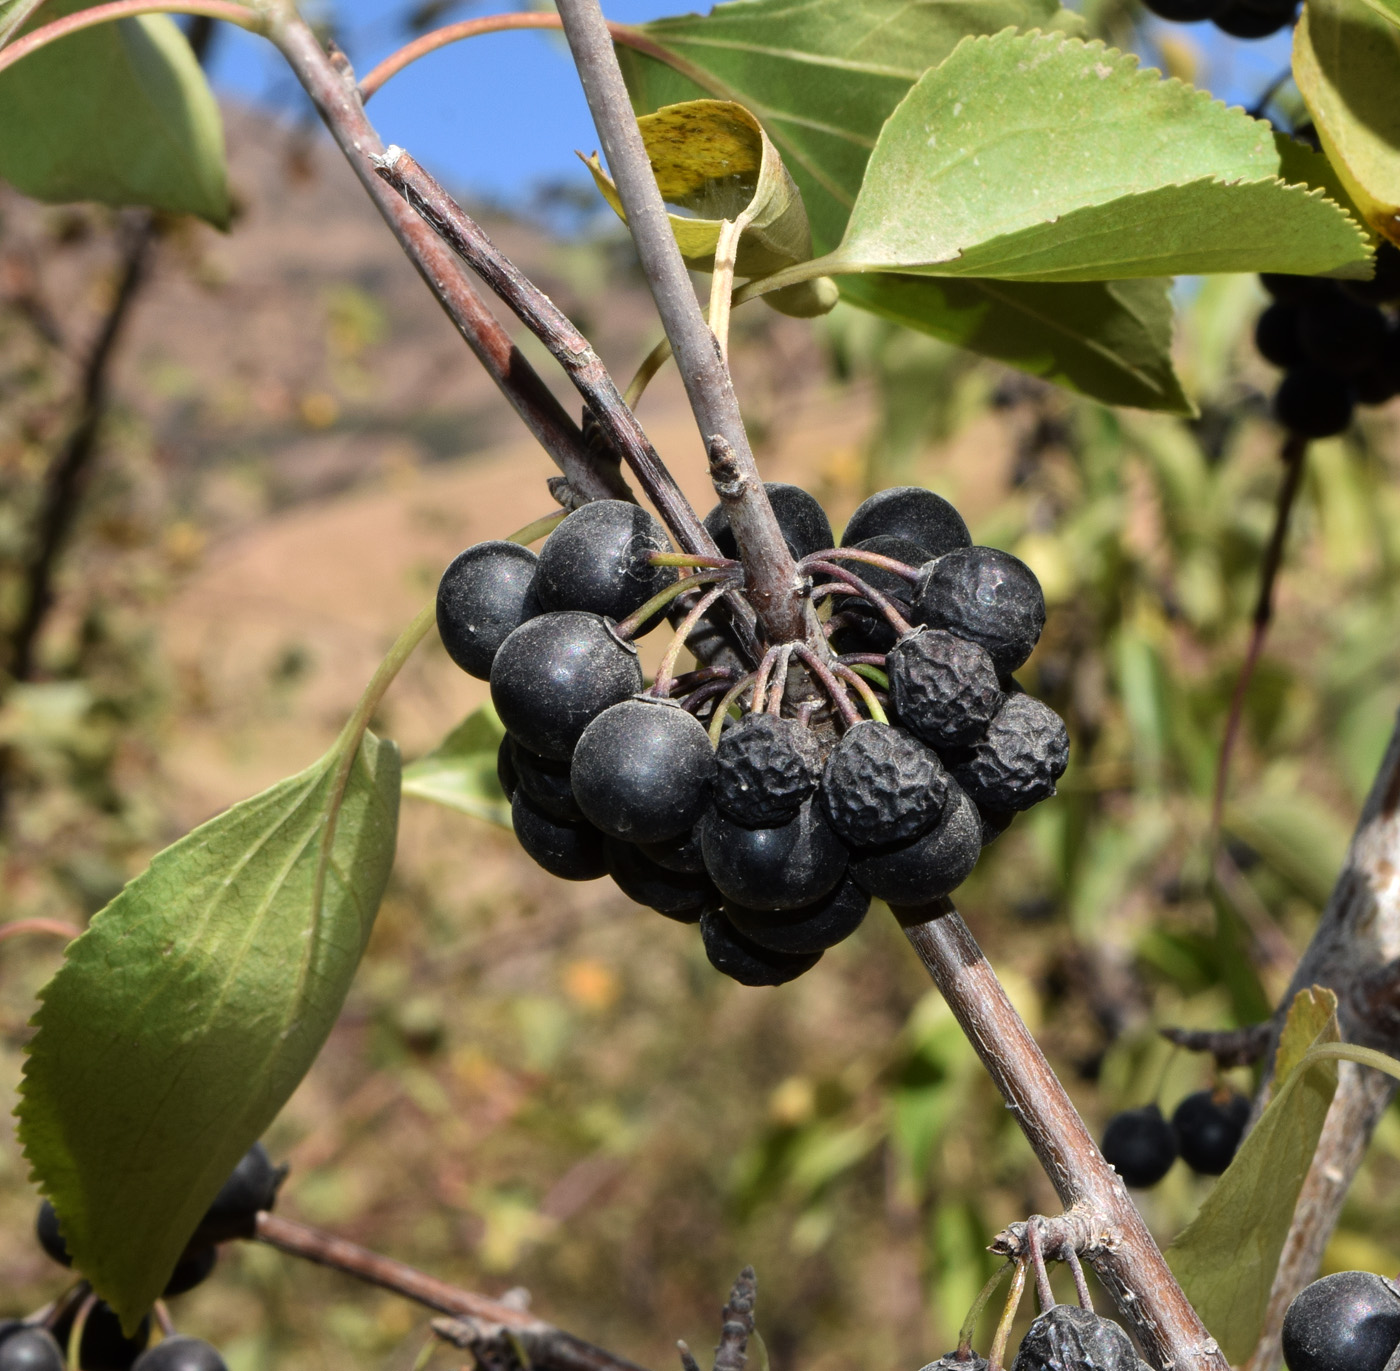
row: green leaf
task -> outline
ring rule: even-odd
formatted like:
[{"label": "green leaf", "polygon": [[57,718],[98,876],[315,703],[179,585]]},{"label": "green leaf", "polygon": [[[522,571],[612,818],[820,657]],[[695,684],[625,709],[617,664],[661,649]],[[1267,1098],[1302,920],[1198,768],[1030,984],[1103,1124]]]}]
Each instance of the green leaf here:
[{"label": "green leaf", "polygon": [[1336,1085],[1336,1067],[1331,1061],[1305,1064],[1302,1059],[1307,1048],[1337,1040],[1336,998],[1330,990],[1314,987],[1295,996],[1280,1043],[1275,1095],[1193,1220],[1166,1252],[1167,1260],[1189,1300],[1231,1364],[1240,1364],[1252,1353],[1261,1330],[1278,1261]]},{"label": "green leaf", "polygon": [[883,128],[839,249],[809,269],[836,272],[894,270],[945,275],[1076,281],[1235,270],[1367,276],[1370,256],[1367,234],[1323,194],[1279,180],[1280,160],[1269,126],[1178,81],[1137,69],[1137,60],[1094,41],[1011,32],[965,40],[944,63],[921,78]]},{"label": "green leaf", "polygon": [[1358,0],[1309,0],[1294,34],[1294,76],[1329,158],[1369,224],[1377,232],[1400,245],[1400,103],[1395,96],[1400,79],[1400,0],[1386,0],[1387,9]]},{"label": "green leaf", "polygon": [[511,828],[510,806],[498,781],[496,768],[497,752],[505,731],[491,705],[482,705],[459,724],[436,749],[404,768],[403,794],[431,801],[501,826]]},{"label": "green leaf", "polygon": [[[221,117],[198,61],[174,21],[163,15],[147,15],[103,24],[68,36],[28,56],[0,76],[0,177],[27,195],[49,202],[92,200],[114,205],[140,205],[175,213],[191,213],[225,228],[230,212]],[[38,16],[43,23],[89,7],[83,0],[49,0]]]},{"label": "green leaf", "polygon": [[331,1030],[369,936],[395,851],[400,781],[397,747],[349,729],[341,742],[311,768],[214,818],[158,855],[67,949],[63,966],[41,993],[18,1111],[20,1136],[37,1181],[53,1201],[76,1265],[130,1327],[144,1315],[163,1288],[197,1222],[237,1161],[273,1119],[310,1066]]}]

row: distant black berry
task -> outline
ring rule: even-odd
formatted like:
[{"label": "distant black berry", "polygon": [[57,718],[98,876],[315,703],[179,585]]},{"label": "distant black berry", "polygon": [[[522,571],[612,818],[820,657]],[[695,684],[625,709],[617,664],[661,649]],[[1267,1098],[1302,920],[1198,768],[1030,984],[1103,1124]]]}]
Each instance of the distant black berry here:
[{"label": "distant black berry", "polygon": [[1142,1188],[1153,1186],[1164,1177],[1178,1156],[1176,1134],[1154,1103],[1141,1108],[1121,1112],[1110,1119],[1104,1134],[1101,1150],[1104,1157],[1117,1171],[1128,1186]]},{"label": "distant black berry", "polygon": [[712,807],[701,822],[701,840],[707,871],[725,897],[749,908],[797,908],[814,902],[833,889],[846,869],[847,852],[826,819],[816,798],[805,801],[794,818],[781,825],[747,829]]},{"label": "distant black berry", "polygon": [[190,1241],[190,1247],[204,1246],[237,1238],[251,1238],[254,1234],[257,1213],[274,1208],[278,1191],[287,1173],[287,1167],[274,1165],[262,1142],[255,1142],[239,1161],[207,1210]]},{"label": "distant black berry", "polygon": [[536,806],[522,789],[517,791],[512,803],[512,825],[517,839],[528,856],[549,873],[566,880],[583,881],[601,878],[607,871],[603,834],[589,823],[569,824],[553,819]]},{"label": "distant black berry", "polygon": [[1204,1090],[1189,1095],[1176,1107],[1172,1119],[1181,1158],[1198,1174],[1216,1176],[1224,1173],[1238,1149],[1250,1112],[1250,1101],[1243,1095],[1234,1091],[1216,1092]]},{"label": "distant black berry", "polygon": [[1365,303],[1381,305],[1400,303],[1400,248],[1384,239],[1376,250],[1374,277],[1368,281],[1347,281],[1342,283],[1342,289],[1354,298]]},{"label": "distant black berry", "polygon": [[789,982],[813,967],[820,958],[820,953],[801,955],[773,952],[758,946],[745,937],[718,911],[702,914],[700,925],[704,948],[711,963],[716,969],[742,984],[749,986],[775,986]]},{"label": "distant black berry", "polygon": [[1055,1305],[1034,1320],[1023,1339],[1012,1366],[1012,1371],[1141,1371],[1144,1367],[1126,1333],[1115,1323],[1077,1305]]},{"label": "distant black berry", "polygon": [[585,817],[573,794],[570,763],[542,757],[511,739],[511,762],[517,785],[535,805],[547,815],[559,822],[578,823]]},{"label": "distant black berry", "polygon": [[830,756],[823,777],[821,795],[828,817],[838,836],[849,845],[862,848],[909,841],[936,823],[943,809],[948,776],[936,753],[904,729],[866,719],[848,729]]},{"label": "distant black berry", "polygon": [[53,1335],[46,1328],[16,1324],[0,1331],[0,1371],[64,1371],[65,1361],[63,1350]]},{"label": "distant black berry", "polygon": [[747,714],[722,734],[716,753],[715,802],[726,816],[747,827],[766,827],[791,820],[802,803],[815,792],[821,778],[823,763],[819,746],[812,732],[793,719],[765,714]]},{"label": "distant black berry", "polygon": [[751,910],[727,901],[723,906],[723,913],[740,933],[759,946],[781,953],[806,954],[822,952],[850,936],[859,926],[867,913],[872,898],[847,875],[830,893],[811,905],[789,910]]},{"label": "distant black berry", "polygon": [[226,1363],[217,1350],[207,1342],[193,1337],[176,1335],[165,1338],[155,1346],[142,1353],[134,1365],[133,1371],[226,1371]]},{"label": "distant black berry", "polygon": [[987,650],[1000,674],[1008,674],[1024,663],[1036,645],[1045,622],[1045,605],[1040,585],[1031,569],[1013,555],[993,548],[977,546],[951,552],[929,566],[918,588],[915,610],[919,622],[980,644]]},{"label": "distant black berry", "polygon": [[64,1267],[71,1267],[72,1259],[59,1227],[57,1215],[52,1203],[48,1198],[44,1198],[40,1204],[36,1218],[35,1228],[37,1239],[48,1256]]},{"label": "distant black berry", "polygon": [[1256,323],[1254,336],[1256,349],[1265,360],[1278,367],[1285,368],[1301,364],[1306,359],[1298,335],[1301,307],[1295,303],[1277,301],[1263,311]]},{"label": "distant black berry", "polygon": [[1055,784],[1067,767],[1069,743],[1063,719],[1052,709],[1034,697],[1023,693],[1009,695],[982,738],[958,757],[950,759],[952,774],[977,804],[994,809],[1022,811],[1055,794]]},{"label": "distant black berry", "polygon": [[621,621],[677,579],[677,568],[652,566],[647,559],[653,553],[673,550],[663,527],[651,513],[628,501],[601,500],[587,503],[569,515],[548,537],[540,553],[536,589],[542,607],[550,611],[581,611]]},{"label": "distant black berry", "polygon": [[509,633],[540,609],[533,590],[538,557],[529,549],[509,541],[488,541],[471,546],[450,562],[439,583],[436,602],[437,627],[444,646],[453,661],[471,676],[488,680],[494,656]]},{"label": "distant black berry", "polygon": [[947,500],[924,488],[905,486],[885,489],[869,497],[854,512],[843,533],[842,545],[850,547],[875,536],[891,535],[906,539],[924,549],[923,561],[972,544],[965,521]]},{"label": "distant black berry", "polygon": [[1345,377],[1311,366],[1300,366],[1285,373],[1274,398],[1273,411],[1279,423],[1301,437],[1317,439],[1334,436],[1345,431],[1351,421],[1354,403],[1354,392]]},{"label": "distant black berry", "polygon": [[936,825],[922,835],[904,843],[856,852],[850,860],[850,875],[866,892],[893,905],[916,906],[951,892],[971,874],[980,853],[982,829],[976,807],[956,783],[949,780],[942,817]]},{"label": "distant black berry", "polygon": [[1321,369],[1351,375],[1366,369],[1379,355],[1384,344],[1387,328],[1385,316],[1376,306],[1361,303],[1337,289],[1311,298],[1299,308],[1298,339],[1303,358]]},{"label": "distant black berry", "polygon": [[[150,1339],[151,1323],[149,1315],[144,1318],[132,1338],[127,1338],[122,1332],[118,1316],[105,1301],[98,1301],[89,1311],[83,1329],[80,1349],[80,1363],[85,1371],[129,1371],[137,1357],[146,1347]],[[66,1350],[77,1312],[76,1304],[54,1325],[52,1332],[59,1344]]]},{"label": "distant black berry", "polygon": [[605,844],[608,873],[624,894],[637,903],[683,923],[695,923],[706,909],[716,908],[721,898],[706,873],[693,874],[668,870],[650,859],[638,846],[608,837]]},{"label": "distant black berry", "polygon": [[[815,552],[832,548],[834,539],[829,520],[820,503],[807,491],[796,485],[776,482],[764,482],[764,488],[768,495],[776,520],[791,553],[798,560]],[[738,547],[722,504],[711,509],[703,522],[724,557],[738,557]]]},{"label": "distant black berry", "polygon": [[678,873],[701,874],[705,869],[698,825],[677,837],[655,843],[647,843],[639,845],[645,855],[664,869]]},{"label": "distant black berry", "polygon": [[212,1273],[217,1263],[218,1249],[212,1245],[186,1249],[179,1259],[163,1292],[164,1297],[172,1297],[188,1292],[203,1283]]},{"label": "distant black berry", "polygon": [[1217,27],[1230,36],[1243,39],[1259,39],[1269,36],[1292,23],[1296,14],[1297,0],[1293,0],[1287,8],[1256,8],[1242,0],[1228,0],[1213,17]]},{"label": "distant black berry", "polygon": [[1348,1271],[1330,1275],[1308,1285],[1290,1304],[1282,1326],[1282,1350],[1289,1371],[1382,1371],[1400,1344],[1400,1290],[1391,1282],[1370,1272]]},{"label": "distant black berry", "polygon": [[1148,8],[1160,17],[1173,22],[1192,23],[1212,19],[1221,7],[1221,0],[1144,0]]},{"label": "distant black berry", "polygon": [[[1335,284],[1322,278],[1278,273],[1262,273],[1259,278],[1261,284],[1273,299],[1298,304],[1317,295],[1325,293]],[[1299,137],[1296,130],[1294,136]]]},{"label": "distant black berry", "polygon": [[578,742],[571,765],[574,795],[587,819],[609,836],[635,842],[655,842],[679,836],[692,828],[707,808],[717,767],[706,729],[680,705],[634,698],[611,706],[591,722]]},{"label": "distant black berry", "polygon": [[892,705],[899,723],[931,746],[938,748],[970,744],[983,734],[1005,701],[992,659],[983,647],[939,628],[908,635],[887,655]]},{"label": "distant black berry", "polygon": [[641,691],[642,675],[635,649],[617,638],[602,618],[578,610],[543,614],[521,625],[503,643],[491,670],[491,698],[507,730],[524,746],[545,757],[566,762],[587,725],[605,709]]}]

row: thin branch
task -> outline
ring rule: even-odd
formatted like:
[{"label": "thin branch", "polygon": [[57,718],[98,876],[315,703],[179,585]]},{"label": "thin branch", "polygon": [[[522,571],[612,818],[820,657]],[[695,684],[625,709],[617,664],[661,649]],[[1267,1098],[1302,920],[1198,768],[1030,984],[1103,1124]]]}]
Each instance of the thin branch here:
[{"label": "thin branch", "polygon": [[597,0],[559,0],[560,15],[649,286],[674,352],[700,432],[709,446],[718,438],[726,443],[744,483],[743,498],[750,507],[741,521],[730,520],[743,558],[760,593],[754,604],[771,639],[781,641],[804,637],[807,627],[794,560],[787,548],[754,463],[732,382],[716,339],[705,320],[678,247],[620,71],[611,36]]},{"label": "thin branch", "polygon": [[1029,1141],[1065,1207],[1088,1216],[1095,1230],[1107,1233],[1107,1240],[1086,1251],[1088,1257],[1154,1366],[1182,1371],[1228,1371],[1227,1363],[1177,1283],[1117,1173],[1106,1163],[1065,1091],[951,901],[945,898],[919,908],[895,910],[906,933]]},{"label": "thin branch", "polygon": [[256,1239],[285,1253],[319,1264],[396,1294],[438,1312],[514,1333],[529,1348],[533,1365],[541,1371],[645,1371],[634,1362],[597,1347],[540,1320],[524,1310],[451,1285],[407,1265],[310,1226],[265,1211],[257,1216]]},{"label": "thin branch", "polygon": [[460,260],[407,203],[376,175],[371,159],[385,151],[381,138],[366,118],[347,62],[328,56],[309,27],[296,15],[283,15],[270,35],[299,79],[346,158],[408,256],[483,367],[563,473],[574,493],[584,499],[631,498],[615,466],[595,460],[578,428],[476,292]]},{"label": "thin branch", "polygon": [[70,941],[80,936],[83,930],[57,919],[41,917],[14,920],[0,925],[0,943],[15,937],[34,933],[63,938]]},{"label": "thin branch", "polygon": [[756,1275],[753,1266],[746,1266],[735,1281],[729,1299],[722,1312],[723,1321],[720,1341],[716,1351],[713,1371],[744,1371],[747,1360],[747,1344],[755,1329],[754,1310],[756,1299]]}]

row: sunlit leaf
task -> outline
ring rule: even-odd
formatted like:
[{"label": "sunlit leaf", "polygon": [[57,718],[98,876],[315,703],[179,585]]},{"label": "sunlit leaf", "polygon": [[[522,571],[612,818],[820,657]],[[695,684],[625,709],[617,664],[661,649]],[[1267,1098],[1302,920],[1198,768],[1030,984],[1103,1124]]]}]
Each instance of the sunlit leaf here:
[{"label": "sunlit leaf", "polygon": [[403,769],[403,794],[428,800],[507,828],[511,826],[510,807],[497,777],[497,752],[505,731],[493,709],[485,704],[474,711],[446,737],[437,748]]}]

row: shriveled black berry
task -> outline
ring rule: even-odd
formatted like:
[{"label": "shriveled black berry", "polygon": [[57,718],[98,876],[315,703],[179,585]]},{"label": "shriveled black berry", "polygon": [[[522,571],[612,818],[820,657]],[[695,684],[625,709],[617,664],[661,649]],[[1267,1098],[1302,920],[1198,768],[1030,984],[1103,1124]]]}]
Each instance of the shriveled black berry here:
[{"label": "shriveled black berry", "polygon": [[853,847],[864,848],[887,845],[912,839],[935,824],[942,812],[947,788],[947,773],[935,752],[904,729],[864,719],[847,730],[830,756],[823,777],[821,795],[830,822],[840,838]]},{"label": "shriveled black berry", "polygon": [[893,905],[915,906],[951,892],[971,874],[980,853],[982,828],[976,807],[956,783],[949,780],[942,817],[936,825],[920,836],[902,844],[853,853],[850,863],[850,875],[866,892]]},{"label": "shriveled black berry", "polygon": [[920,1371],[988,1371],[989,1364],[987,1360],[972,1352],[966,1357],[961,1357],[956,1350],[923,1367]]},{"label": "shriveled black berry", "polygon": [[[810,494],[799,486],[777,482],[765,482],[764,486],[783,537],[793,556],[799,560],[815,552],[832,548],[834,539],[829,520],[820,503]],[[738,556],[737,542],[730,527],[727,514],[721,504],[711,509],[704,521],[722,556],[733,558]]]},{"label": "shriveled black berry", "polygon": [[[83,1328],[80,1349],[80,1363],[85,1371],[128,1371],[149,1342],[151,1327],[150,1315],[144,1317],[133,1337],[127,1338],[122,1332],[118,1316],[105,1301],[97,1301],[89,1311]],[[52,1332],[59,1345],[66,1350],[77,1312],[76,1304],[54,1325]]]},{"label": "shriveled black berry", "polygon": [[650,859],[638,846],[609,837],[605,843],[608,872],[617,886],[632,900],[679,922],[695,923],[706,909],[716,908],[720,901],[719,893],[705,873],[693,874],[668,870]]},{"label": "shriveled black berry", "polygon": [[1392,1282],[1370,1272],[1349,1271],[1332,1274],[1310,1284],[1294,1298],[1287,1311],[1282,1325],[1282,1348],[1288,1371],[1382,1371],[1400,1343],[1400,1291]]},{"label": "shriveled black berry", "polygon": [[1212,19],[1220,8],[1221,0],[1146,0],[1147,7],[1161,18],[1180,23],[1192,23]]},{"label": "shriveled black berry", "polygon": [[512,799],[518,783],[518,778],[512,758],[512,750],[516,745],[508,734],[502,737],[497,753],[496,772],[498,782],[507,800]]},{"label": "shriveled black berry", "polygon": [[1203,1090],[1184,1097],[1174,1112],[1172,1122],[1182,1159],[1198,1174],[1216,1176],[1224,1173],[1238,1149],[1250,1112],[1250,1101],[1239,1092]]},{"label": "shriveled black berry", "polygon": [[511,761],[517,785],[540,810],[558,822],[579,823],[585,818],[573,794],[570,763],[542,757],[511,739]]},{"label": "shriveled black berry", "polygon": [[1298,340],[1305,360],[1322,369],[1349,375],[1362,371],[1377,359],[1384,344],[1387,328],[1386,319],[1378,307],[1359,302],[1341,291],[1337,290],[1311,298],[1301,306],[1298,321]]},{"label": "shriveled black berry", "polygon": [[46,1328],[17,1324],[0,1331],[0,1371],[64,1371],[65,1361],[63,1350],[53,1335]]},{"label": "shriveled black berry", "polygon": [[251,1238],[254,1234],[257,1213],[274,1208],[279,1189],[287,1173],[287,1166],[275,1166],[262,1142],[255,1142],[239,1161],[207,1210],[189,1243],[190,1248],[204,1246],[237,1238]]},{"label": "shriveled black berry", "polygon": [[1164,1177],[1178,1156],[1176,1135],[1157,1105],[1153,1104],[1116,1114],[1108,1123],[1101,1146],[1102,1155],[1117,1171],[1128,1186],[1142,1188],[1153,1186]]},{"label": "shriveled black berry", "polygon": [[1353,298],[1368,304],[1383,305],[1400,303],[1400,248],[1387,240],[1383,240],[1376,250],[1374,277],[1368,281],[1347,281],[1342,283],[1342,289]]},{"label": "shriveled black berry", "polygon": [[1295,303],[1277,301],[1263,311],[1256,323],[1254,336],[1256,349],[1265,360],[1280,368],[1286,368],[1303,363],[1305,356],[1298,335],[1301,307]]},{"label": "shriveled black berry", "polygon": [[748,714],[723,733],[716,751],[715,802],[726,816],[747,827],[765,827],[786,822],[795,815],[799,806],[817,790],[823,767],[821,752],[813,733],[793,719],[763,714]]},{"label": "shriveled black berry", "polygon": [[711,964],[722,973],[747,986],[774,986],[787,983],[809,970],[820,960],[821,953],[802,955],[776,952],[765,949],[747,939],[717,910],[701,915],[700,928],[704,947]]},{"label": "shriveled black berry", "polygon": [[1055,794],[1055,783],[1067,768],[1069,744],[1064,722],[1055,711],[1031,695],[1010,694],[980,740],[955,757],[950,757],[950,771],[976,803],[995,809],[1022,811]]},{"label": "shriveled black berry", "polygon": [[1346,378],[1313,366],[1301,366],[1289,370],[1282,379],[1273,401],[1274,414],[1279,423],[1292,432],[1302,437],[1318,439],[1341,434],[1351,423],[1355,394]]},{"label": "shriveled black berry", "polygon": [[984,733],[1005,702],[992,659],[982,646],[938,628],[906,636],[887,656],[892,706],[899,723],[931,746],[940,748],[971,744]]},{"label": "shriveled black berry", "polygon": [[203,1283],[212,1273],[217,1263],[218,1253],[217,1247],[209,1245],[186,1250],[179,1259],[163,1292],[164,1297],[172,1297],[188,1292]]},{"label": "shriveled black berry", "polygon": [[850,936],[862,923],[872,898],[847,875],[832,891],[811,905],[789,910],[752,910],[728,901],[723,906],[724,915],[749,940],[772,951],[795,954],[821,952]]},{"label": "shriveled black berry", "polygon": [[71,1267],[72,1259],[60,1230],[57,1215],[52,1203],[48,1198],[43,1198],[40,1204],[36,1218],[35,1229],[37,1239],[48,1256],[64,1267]]},{"label": "shriveled black berry", "polygon": [[1241,0],[1228,0],[1213,17],[1215,25],[1230,36],[1243,39],[1259,39],[1269,36],[1292,23],[1296,14],[1297,0],[1287,8],[1267,9],[1254,8]]},{"label": "shriveled black berry", "polygon": [[584,816],[607,835],[633,842],[653,842],[675,837],[691,829],[708,807],[717,767],[706,730],[692,714],[675,704],[634,698],[611,706],[590,723],[577,744],[572,763],[573,791]]},{"label": "shriveled black berry", "polygon": [[920,487],[903,486],[888,488],[869,497],[854,512],[843,533],[842,546],[854,546],[869,538],[881,535],[891,535],[906,539],[924,549],[925,559],[939,557],[948,552],[971,545],[971,538],[964,520],[949,502],[931,491]]},{"label": "shriveled black berry", "polygon": [[176,1335],[165,1338],[155,1346],[142,1353],[135,1363],[133,1371],[226,1371],[226,1363],[218,1351],[208,1342],[190,1336]]},{"label": "shriveled black berry", "polygon": [[436,601],[437,626],[445,649],[457,665],[474,677],[488,680],[494,656],[509,633],[540,609],[533,590],[538,560],[534,552],[518,544],[500,539],[477,544],[460,553],[449,565],[439,583]]},{"label": "shriveled black berry", "polygon": [[705,869],[698,825],[677,837],[659,842],[639,844],[641,851],[650,859],[666,870],[679,873],[692,874],[703,874]]},{"label": "shriveled black berry", "polygon": [[537,807],[522,789],[517,791],[511,806],[513,830],[522,848],[541,868],[562,879],[580,881],[597,879],[607,873],[603,834],[589,823],[562,823],[550,817]]},{"label": "shriveled black berry", "polygon": [[995,548],[976,546],[950,552],[929,566],[918,588],[914,611],[917,621],[981,644],[990,655],[999,674],[1009,674],[1025,662],[1036,645],[1045,622],[1045,603],[1039,582],[1029,567],[1012,555]]},{"label": "shriveled black berry", "polygon": [[700,822],[701,841],[707,871],[725,897],[748,908],[767,909],[797,908],[815,902],[834,888],[847,867],[847,852],[826,819],[817,798],[804,801],[796,816],[780,826],[749,828],[738,824],[713,807]]},{"label": "shriveled black berry", "polygon": [[1077,1305],[1055,1305],[1035,1319],[1023,1339],[1012,1366],[1012,1371],[1141,1371],[1144,1367],[1125,1331],[1117,1324]]},{"label": "shriveled black berry", "polygon": [[635,649],[617,638],[601,617],[576,610],[542,614],[517,628],[502,645],[491,670],[491,699],[509,733],[532,752],[566,762],[587,725],[608,707],[637,693],[642,687],[642,673]]},{"label": "shriveled black berry", "polygon": [[569,515],[549,536],[540,552],[536,588],[541,605],[548,611],[581,611],[622,620],[677,579],[677,568],[651,566],[649,554],[673,550],[663,527],[651,513],[628,501],[601,500],[587,503]]}]

